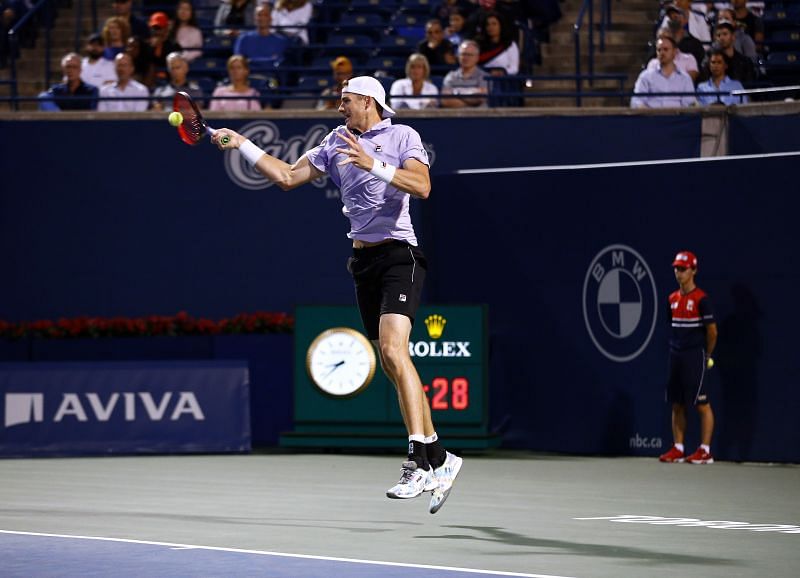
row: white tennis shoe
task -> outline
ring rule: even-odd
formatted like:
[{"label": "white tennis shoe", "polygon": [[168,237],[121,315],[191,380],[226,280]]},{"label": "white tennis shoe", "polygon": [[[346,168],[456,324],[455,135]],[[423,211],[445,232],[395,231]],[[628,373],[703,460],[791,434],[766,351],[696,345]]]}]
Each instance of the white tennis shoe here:
[{"label": "white tennis shoe", "polygon": [[463,459],[446,451],[446,460],[439,468],[434,469],[433,476],[437,484],[433,492],[430,503],[429,510],[431,514],[435,514],[442,506],[448,497],[456,477],[460,470],[463,463]]},{"label": "white tennis shoe", "polygon": [[431,491],[438,486],[432,469],[424,470],[418,467],[415,461],[407,461],[402,463],[402,470],[401,477],[398,483],[386,492],[387,497],[395,499],[406,499],[416,497],[426,491]]}]

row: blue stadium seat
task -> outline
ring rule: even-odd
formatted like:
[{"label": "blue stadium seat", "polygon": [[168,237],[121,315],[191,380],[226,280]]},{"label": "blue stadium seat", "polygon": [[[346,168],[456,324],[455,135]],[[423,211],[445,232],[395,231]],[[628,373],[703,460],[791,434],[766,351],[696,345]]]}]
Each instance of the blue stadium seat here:
[{"label": "blue stadium seat", "polygon": [[392,19],[390,24],[392,28],[397,35],[413,39],[417,44],[421,39],[425,37],[425,24],[428,19],[428,15],[423,15],[402,12],[396,14]]},{"label": "blue stadium seat", "polygon": [[206,56],[195,59],[191,64],[189,75],[193,77],[202,76],[209,76],[219,79],[227,76],[227,58],[217,57],[211,57]]},{"label": "blue stadium seat", "polygon": [[769,43],[770,47],[779,46],[796,46],[800,47],[800,30],[795,29],[793,30],[776,30],[767,35],[766,39]]},{"label": "blue stadium seat", "polygon": [[383,56],[373,56],[366,62],[365,67],[366,71],[371,74],[379,70],[383,71],[396,77],[403,77],[405,74],[405,67],[407,58],[405,56],[391,55],[385,55]]},{"label": "blue stadium seat", "polygon": [[411,14],[415,14],[425,19],[432,17],[434,8],[440,2],[433,2],[429,0],[403,0],[400,6],[400,10],[404,13]]},{"label": "blue stadium seat", "polygon": [[773,52],[768,55],[767,60],[767,71],[777,69],[790,69],[800,71],[800,51],[795,52]]},{"label": "blue stadium seat", "polygon": [[206,56],[213,57],[226,57],[226,58],[232,54],[234,41],[231,37],[224,37],[211,34],[204,35],[203,52]]},{"label": "blue stadium seat", "polygon": [[366,60],[375,49],[376,43],[374,39],[369,36],[360,34],[331,34],[323,50],[323,54],[336,56],[343,55],[361,60]]},{"label": "blue stadium seat", "polygon": [[375,55],[381,56],[388,55],[401,55],[406,57],[415,51],[418,40],[402,36],[391,35],[383,37],[379,44],[378,50]]},{"label": "blue stadium seat", "polygon": [[352,0],[350,7],[351,12],[363,14],[366,13],[376,13],[386,15],[392,14],[397,10],[399,1],[394,0]]},{"label": "blue stadium seat", "polygon": [[315,75],[300,77],[296,87],[292,89],[297,92],[306,92],[318,94],[331,85],[333,81],[330,77]]},{"label": "blue stadium seat", "polygon": [[338,23],[341,27],[384,27],[387,23],[383,16],[379,13],[367,13],[349,12],[342,15]]}]

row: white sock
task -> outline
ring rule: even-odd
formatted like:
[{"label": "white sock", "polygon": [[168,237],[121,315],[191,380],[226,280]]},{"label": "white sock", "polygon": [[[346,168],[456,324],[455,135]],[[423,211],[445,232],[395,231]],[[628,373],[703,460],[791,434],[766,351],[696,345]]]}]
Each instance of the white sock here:
[{"label": "white sock", "polygon": [[425,436],[422,434],[413,434],[408,436],[408,441],[416,441],[424,444],[425,442]]},{"label": "white sock", "polygon": [[700,447],[705,452],[710,454],[710,447],[709,445],[701,444]]},{"label": "white sock", "polygon": [[674,446],[677,449],[681,452],[684,452],[684,444],[680,443],[675,443]]},{"label": "white sock", "polygon": [[436,432],[435,431],[432,435],[424,438],[424,442],[425,444],[429,444],[434,442],[438,440],[438,436]]}]

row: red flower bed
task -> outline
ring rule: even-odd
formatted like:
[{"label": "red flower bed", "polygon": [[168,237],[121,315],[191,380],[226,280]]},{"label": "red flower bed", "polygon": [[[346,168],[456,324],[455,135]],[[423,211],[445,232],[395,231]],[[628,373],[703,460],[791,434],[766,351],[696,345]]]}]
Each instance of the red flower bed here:
[{"label": "red flower bed", "polygon": [[82,317],[66,319],[12,323],[0,320],[0,337],[18,339],[31,337],[60,339],[67,338],[202,335],[277,333],[292,333],[294,326],[294,318],[286,313],[271,313],[261,312],[240,314],[230,319],[212,320],[192,317],[185,312],[180,312],[173,316],[152,316],[137,318],[98,318]]}]

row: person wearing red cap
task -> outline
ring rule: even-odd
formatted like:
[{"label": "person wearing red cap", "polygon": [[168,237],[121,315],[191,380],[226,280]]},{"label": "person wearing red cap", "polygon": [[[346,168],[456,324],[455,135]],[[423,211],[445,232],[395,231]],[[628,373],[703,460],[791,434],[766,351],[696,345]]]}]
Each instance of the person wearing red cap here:
[{"label": "person wearing red cap", "polygon": [[154,12],[150,17],[148,23],[151,33],[149,40],[151,59],[157,81],[166,82],[168,78],[166,57],[173,52],[179,52],[183,49],[178,43],[170,39],[170,20],[166,13],[162,12]]},{"label": "person wearing red cap", "polygon": [[[672,330],[670,340],[670,368],[666,396],[672,407],[672,428],[674,444],[668,451],[660,456],[660,461],[673,463],[687,461],[693,464],[710,464],[714,461],[710,447],[714,426],[714,415],[704,387],[705,374],[714,366],[712,354],[716,345],[718,333],[711,303],[707,294],[694,283],[698,263],[696,255],[689,251],[681,251],[676,255],[672,265],[679,288],[669,296],[670,314]],[[694,405],[700,417],[701,443],[698,449],[687,458],[684,452],[684,438],[687,426],[686,407],[690,404]]]}]

